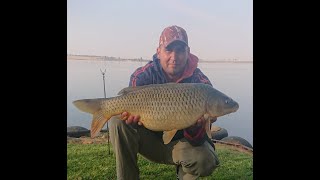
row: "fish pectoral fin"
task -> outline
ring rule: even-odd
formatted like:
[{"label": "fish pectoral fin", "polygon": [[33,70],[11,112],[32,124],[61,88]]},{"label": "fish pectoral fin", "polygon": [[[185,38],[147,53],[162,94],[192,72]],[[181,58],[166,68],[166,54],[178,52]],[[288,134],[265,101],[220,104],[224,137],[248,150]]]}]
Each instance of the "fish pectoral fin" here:
[{"label": "fish pectoral fin", "polygon": [[173,129],[175,130],[165,131],[163,133],[163,140],[164,144],[166,144],[170,143],[175,134],[176,134],[177,130],[178,129]]},{"label": "fish pectoral fin", "polygon": [[206,132],[208,137],[211,139],[212,137],[211,132],[210,128],[211,130],[210,122],[211,124],[210,119],[210,115],[208,114],[204,114],[203,116],[205,120],[205,126],[204,124],[205,130]]},{"label": "fish pectoral fin", "polygon": [[211,124],[210,120],[206,120],[205,123],[205,130],[207,134],[207,135],[211,140],[212,138],[210,127],[210,122]]},{"label": "fish pectoral fin", "polygon": [[205,120],[208,120],[210,117],[210,115],[208,114],[204,114],[203,116]]},{"label": "fish pectoral fin", "polygon": [[103,115],[101,111],[99,111],[95,113],[94,112],[92,121],[91,126],[91,138],[95,138],[104,126],[106,122],[110,119],[110,117],[108,118],[103,117]]}]

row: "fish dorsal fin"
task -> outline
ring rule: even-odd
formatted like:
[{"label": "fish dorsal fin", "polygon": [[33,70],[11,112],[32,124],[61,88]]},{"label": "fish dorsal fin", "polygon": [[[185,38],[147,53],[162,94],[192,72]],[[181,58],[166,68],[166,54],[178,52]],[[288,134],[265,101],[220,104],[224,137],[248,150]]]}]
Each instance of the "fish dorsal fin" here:
[{"label": "fish dorsal fin", "polygon": [[140,86],[132,87],[128,87],[124,88],[118,92],[118,95],[124,95],[128,93],[136,91],[142,89],[147,87],[145,86],[150,86],[148,85],[144,86]]},{"label": "fish dorsal fin", "polygon": [[[118,93],[118,95],[124,95],[128,93],[136,91],[149,87],[161,86],[165,84],[147,84],[149,85],[138,86],[132,87],[132,86],[121,89]],[[169,82],[171,83],[166,83],[166,85],[173,85],[178,83]]]},{"label": "fish dorsal fin", "polygon": [[[118,92],[118,95],[124,95],[128,93],[143,89],[149,87],[163,86],[165,84],[150,84],[148,85],[138,86],[132,87],[128,87],[124,88]],[[171,83],[166,83],[166,85],[173,85],[178,83],[174,83],[170,82]]]},{"label": "fish dorsal fin", "polygon": [[170,143],[175,134],[176,134],[177,130],[178,129],[173,129],[175,130],[165,131],[163,133],[163,140],[164,144],[166,144]]}]

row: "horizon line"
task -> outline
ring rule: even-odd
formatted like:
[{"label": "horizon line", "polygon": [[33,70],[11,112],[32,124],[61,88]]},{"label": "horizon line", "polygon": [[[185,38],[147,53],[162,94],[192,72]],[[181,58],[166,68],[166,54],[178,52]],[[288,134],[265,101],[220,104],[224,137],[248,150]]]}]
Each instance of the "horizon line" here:
[{"label": "horizon line", "polygon": [[[94,55],[76,54],[68,54],[67,52],[67,56],[78,56],[87,57],[98,58],[96,59],[91,59],[92,60],[125,60],[142,61],[151,61],[151,59],[143,59],[142,57],[138,58],[126,58],[110,56],[104,56]],[[227,62],[253,62],[253,60],[240,60],[237,58],[228,58],[222,59],[210,60],[200,59],[199,57],[199,62],[215,62],[217,61],[222,62],[220,61]],[[72,59],[75,60],[86,60],[84,59]],[[87,60],[91,60],[89,59],[87,59]]]}]

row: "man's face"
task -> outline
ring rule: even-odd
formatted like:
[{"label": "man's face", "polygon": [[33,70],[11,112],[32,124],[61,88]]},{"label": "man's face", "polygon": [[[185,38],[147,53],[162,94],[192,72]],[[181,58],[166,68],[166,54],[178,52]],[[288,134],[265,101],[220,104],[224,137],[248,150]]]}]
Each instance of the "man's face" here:
[{"label": "man's face", "polygon": [[164,46],[161,46],[157,48],[157,53],[159,60],[160,58],[160,63],[165,73],[171,76],[181,76],[187,63],[188,58],[190,51],[189,47],[183,43],[179,41],[175,41],[170,44],[165,48]]}]

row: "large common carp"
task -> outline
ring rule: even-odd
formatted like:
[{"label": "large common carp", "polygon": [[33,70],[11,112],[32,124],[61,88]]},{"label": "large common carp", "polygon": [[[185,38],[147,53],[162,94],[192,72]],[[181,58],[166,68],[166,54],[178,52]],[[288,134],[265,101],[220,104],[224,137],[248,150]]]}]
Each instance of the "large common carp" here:
[{"label": "large common carp", "polygon": [[[163,136],[163,140],[165,144],[168,144],[178,130],[183,129],[195,124],[199,118],[203,116],[208,117],[218,117],[237,111],[239,107],[238,103],[212,86],[200,83],[169,83],[165,84],[156,84],[134,87],[128,87],[121,90],[116,97],[107,98],[87,99],[77,100],[72,103],[81,111],[93,114],[93,118],[91,126],[91,137],[94,138],[100,131],[108,120],[113,116],[118,115],[125,111],[134,115],[140,115],[140,122],[148,129],[155,131],[164,131]],[[206,128],[208,134],[210,133],[209,126],[209,121],[206,121],[208,126]]]}]

